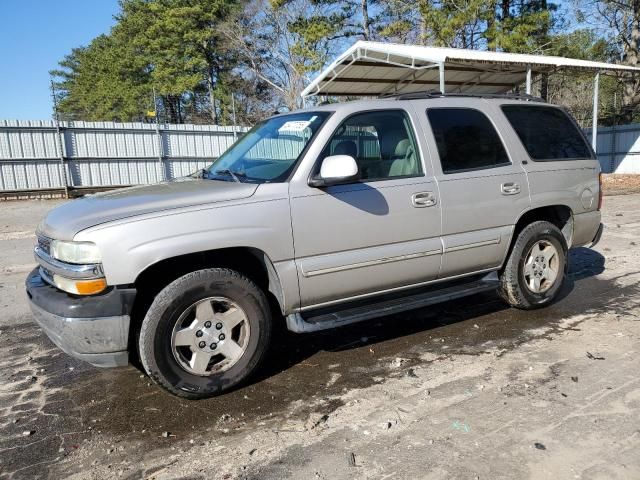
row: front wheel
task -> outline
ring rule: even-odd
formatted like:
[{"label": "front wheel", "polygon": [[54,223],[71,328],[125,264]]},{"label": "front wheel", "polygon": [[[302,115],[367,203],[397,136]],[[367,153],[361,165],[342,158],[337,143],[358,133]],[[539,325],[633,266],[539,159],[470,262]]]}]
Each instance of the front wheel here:
[{"label": "front wheel", "polygon": [[171,283],[158,294],[148,311],[142,324],[139,340],[140,359],[148,375],[163,388],[176,395],[193,399],[210,397],[224,392],[236,386],[250,376],[259,365],[268,348],[271,336],[271,318],[269,304],[264,294],[250,279],[232,270],[215,268],[193,272],[183,276]]},{"label": "front wheel", "polygon": [[532,309],[541,307],[551,302],[555,297],[563,284],[567,269],[567,247],[565,239],[560,230],[554,225],[545,221],[536,221],[525,227],[518,235],[500,277],[501,285],[499,292],[504,300],[512,306],[523,309]]}]

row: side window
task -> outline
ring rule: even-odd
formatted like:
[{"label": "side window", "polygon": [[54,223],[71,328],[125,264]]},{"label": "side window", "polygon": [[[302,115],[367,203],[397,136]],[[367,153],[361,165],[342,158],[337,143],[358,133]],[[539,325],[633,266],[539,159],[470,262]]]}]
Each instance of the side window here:
[{"label": "side window", "polygon": [[405,111],[398,110],[385,110],[368,112],[354,115],[343,122],[335,131],[329,143],[322,153],[321,158],[333,155],[348,155],[353,157],[358,164],[362,180],[367,181],[387,179],[397,177],[422,175],[422,167],[409,119]]},{"label": "side window", "polygon": [[436,142],[443,173],[448,174],[473,170],[491,168],[510,164],[506,151],[495,129],[489,119],[480,111],[467,108],[433,108],[426,111]]},{"label": "side window", "polygon": [[583,136],[575,124],[563,110],[554,107],[523,105],[503,105],[502,110],[516,132],[532,160],[557,160],[580,159],[592,159],[593,155]]}]

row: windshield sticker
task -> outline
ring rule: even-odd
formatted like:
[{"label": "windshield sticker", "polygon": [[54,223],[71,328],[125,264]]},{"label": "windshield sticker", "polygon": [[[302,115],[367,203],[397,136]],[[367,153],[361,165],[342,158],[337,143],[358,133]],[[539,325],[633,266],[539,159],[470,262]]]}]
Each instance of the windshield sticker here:
[{"label": "windshield sticker", "polygon": [[307,129],[311,122],[306,120],[304,121],[288,121],[281,126],[278,130],[278,132],[303,132]]}]

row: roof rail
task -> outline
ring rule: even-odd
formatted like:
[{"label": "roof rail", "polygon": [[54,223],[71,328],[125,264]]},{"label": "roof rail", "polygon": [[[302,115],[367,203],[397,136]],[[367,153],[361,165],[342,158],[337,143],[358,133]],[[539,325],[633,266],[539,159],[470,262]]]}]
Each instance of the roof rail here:
[{"label": "roof rail", "polygon": [[542,98],[526,94],[519,93],[503,94],[495,94],[489,93],[485,94],[481,93],[443,93],[438,90],[429,90],[425,91],[386,95],[379,98],[394,98],[398,100],[427,99],[434,98],[459,97],[492,98],[518,100],[540,102],[545,102]]}]

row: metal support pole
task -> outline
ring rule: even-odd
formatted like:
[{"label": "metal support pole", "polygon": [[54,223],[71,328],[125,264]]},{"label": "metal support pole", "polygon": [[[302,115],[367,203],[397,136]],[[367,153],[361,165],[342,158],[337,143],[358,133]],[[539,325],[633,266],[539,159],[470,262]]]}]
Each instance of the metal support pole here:
[{"label": "metal support pole", "polygon": [[440,92],[445,95],[445,77],[444,62],[443,62],[439,64],[439,74]]},{"label": "metal support pole", "polygon": [[532,75],[531,66],[529,65],[527,66],[526,79],[526,93],[527,95],[531,95],[532,80]]},{"label": "metal support pole", "polygon": [[594,79],[593,109],[592,130],[592,145],[593,149],[597,154],[597,139],[598,117],[599,89],[599,84],[600,72],[597,72]]},{"label": "metal support pole", "polygon": [[235,104],[235,97],[234,93],[231,94],[232,104],[232,110],[233,120],[232,118],[233,124],[233,133],[234,141],[238,140],[237,139],[237,133],[236,128],[237,128]]},{"label": "metal support pole", "polygon": [[63,183],[65,198],[69,198],[69,179],[67,173],[67,168],[64,147],[64,140],[63,133],[60,127],[55,86],[52,78],[51,81],[51,88],[54,111],[54,119],[57,141],[57,147],[59,159],[60,159],[61,175]]},{"label": "metal support pole", "polygon": [[155,116],[156,122],[155,122],[158,153],[158,159],[160,172],[159,173],[159,179],[162,181],[167,180],[166,176],[166,172],[164,166],[164,150],[161,132],[160,133],[159,121],[158,108],[156,94],[154,86],[153,88],[153,96]]}]

